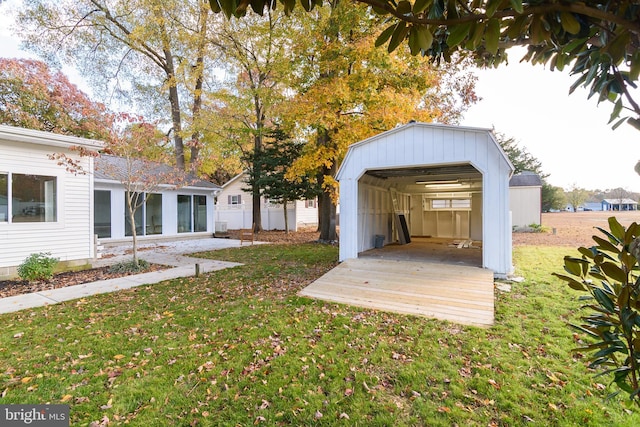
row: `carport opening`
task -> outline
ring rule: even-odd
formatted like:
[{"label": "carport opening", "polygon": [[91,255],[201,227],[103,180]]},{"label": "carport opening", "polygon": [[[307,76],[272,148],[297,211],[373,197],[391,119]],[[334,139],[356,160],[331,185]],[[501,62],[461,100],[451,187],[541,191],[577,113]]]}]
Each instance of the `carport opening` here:
[{"label": "carport opening", "polygon": [[358,185],[358,235],[359,257],[447,263],[483,267],[482,247],[483,234],[482,225],[483,200],[482,193],[482,174],[470,164],[462,164],[369,170],[360,179]]}]

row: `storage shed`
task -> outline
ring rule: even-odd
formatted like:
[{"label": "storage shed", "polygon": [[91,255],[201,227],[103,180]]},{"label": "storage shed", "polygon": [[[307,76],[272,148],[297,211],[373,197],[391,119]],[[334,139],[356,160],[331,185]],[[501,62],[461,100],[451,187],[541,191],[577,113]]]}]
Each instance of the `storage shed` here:
[{"label": "storage shed", "polygon": [[340,186],[341,223],[339,261],[356,258],[363,252],[383,243],[409,244],[413,236],[445,238],[461,241],[480,241],[482,248],[482,267],[493,271],[496,276],[504,276],[512,271],[511,230],[509,203],[509,181],[514,168],[489,129],[412,122],[350,146],[337,176]]},{"label": "storage shed", "polygon": [[512,214],[512,226],[515,228],[525,228],[532,224],[542,224],[542,179],[534,172],[528,171],[524,171],[520,173],[513,175],[510,180],[510,206]]}]

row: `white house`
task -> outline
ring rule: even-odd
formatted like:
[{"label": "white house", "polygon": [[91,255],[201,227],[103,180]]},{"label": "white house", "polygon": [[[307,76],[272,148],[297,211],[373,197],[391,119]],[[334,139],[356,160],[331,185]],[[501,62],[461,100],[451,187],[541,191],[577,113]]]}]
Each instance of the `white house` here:
[{"label": "white house", "polygon": [[[217,195],[216,220],[218,230],[251,228],[253,219],[252,213],[253,203],[251,192],[244,190],[249,186],[246,182],[246,171],[237,175],[222,186],[221,192]],[[318,224],[318,217],[317,200],[313,200],[298,200],[288,203],[287,213],[289,230],[296,231],[298,227]],[[282,204],[274,204],[264,198],[261,198],[261,209],[262,229],[267,230],[284,230],[284,213]]]},{"label": "white house", "polygon": [[511,225],[509,211],[509,180],[513,170],[512,165],[490,131],[485,129],[413,122],[351,145],[337,175],[340,186],[341,228],[339,259],[343,261],[352,258],[357,258],[358,254],[374,247],[378,240],[375,236],[384,236],[384,242],[409,240],[410,236],[427,236],[482,240],[482,266],[493,271],[496,276],[503,276],[512,271]]},{"label": "white house", "polygon": [[[186,181],[186,185],[178,187],[167,184],[156,185],[146,197],[145,203],[135,213],[136,235],[143,240],[172,237],[201,237],[213,235],[214,227],[215,195],[221,189],[217,185],[190,176]],[[126,208],[124,179],[117,172],[123,170],[126,162],[124,158],[102,155],[96,159],[95,182],[93,194],[95,202],[94,229],[97,236],[104,242],[112,242],[124,239],[129,240],[132,234]],[[156,165],[145,172],[149,174],[163,174],[171,169],[165,165]]]},{"label": "white house", "polygon": [[518,228],[526,227],[532,224],[542,224],[542,181],[536,173],[529,171],[523,171],[523,172],[512,176],[509,183],[510,201],[510,207],[512,214],[512,226]]},{"label": "white house", "polygon": [[48,252],[70,266],[86,263],[94,258],[93,210],[93,174],[72,174],[47,156],[55,153],[63,153],[77,161],[85,171],[92,171],[94,159],[90,157],[81,157],[71,147],[82,147],[92,150],[102,148],[102,142],[39,131],[0,125],[0,278],[15,276],[16,267],[32,253]]}]

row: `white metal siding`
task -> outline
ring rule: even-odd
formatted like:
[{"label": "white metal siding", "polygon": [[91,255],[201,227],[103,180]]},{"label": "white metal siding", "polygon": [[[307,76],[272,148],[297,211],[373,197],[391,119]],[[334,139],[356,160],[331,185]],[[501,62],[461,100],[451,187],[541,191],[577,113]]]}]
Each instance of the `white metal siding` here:
[{"label": "white metal siding", "polygon": [[513,226],[518,227],[525,227],[531,224],[541,224],[541,187],[536,186],[534,187],[510,187],[510,207],[512,214],[512,218]]},{"label": "white metal siding", "polygon": [[0,247],[0,276],[9,271],[5,268],[18,266],[31,253],[47,252],[63,261],[76,261],[94,258],[92,222],[92,179],[90,174],[82,175],[74,175],[66,171],[64,167],[57,165],[55,161],[48,159],[47,155],[56,152],[63,152],[79,161],[85,170],[91,170],[92,159],[87,157],[80,158],[77,154],[61,147],[53,147],[0,140],[0,172],[6,172],[50,176],[55,176],[57,181],[57,222],[15,223],[0,222],[0,236],[2,236]]},{"label": "white metal siding", "polygon": [[[511,227],[509,217],[509,200],[508,183],[512,168],[506,157],[488,130],[481,129],[414,123],[382,134],[351,146],[339,171],[341,216],[340,261],[357,257],[359,252],[373,246],[367,246],[368,235],[364,235],[363,224],[366,216],[372,214],[361,207],[369,185],[359,185],[359,180],[367,170],[432,165],[472,164],[483,176],[482,216],[483,266],[492,270],[498,275],[504,275],[511,271]],[[471,233],[476,236],[479,219],[476,212],[471,218]]]}]

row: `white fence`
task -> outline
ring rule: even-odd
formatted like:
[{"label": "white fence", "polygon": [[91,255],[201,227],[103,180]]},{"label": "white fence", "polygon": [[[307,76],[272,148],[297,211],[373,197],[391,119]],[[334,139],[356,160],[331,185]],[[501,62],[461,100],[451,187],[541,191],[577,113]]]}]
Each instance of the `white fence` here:
[{"label": "white fence", "polygon": [[[252,210],[251,205],[247,206],[244,203],[239,205],[216,205],[215,214],[215,222],[219,222],[226,223],[226,228],[230,230],[249,228],[252,226]],[[284,214],[282,205],[270,205],[263,205],[261,209],[262,228],[265,230],[284,230]],[[296,210],[294,206],[288,206],[288,222],[290,231],[297,231]]]}]

